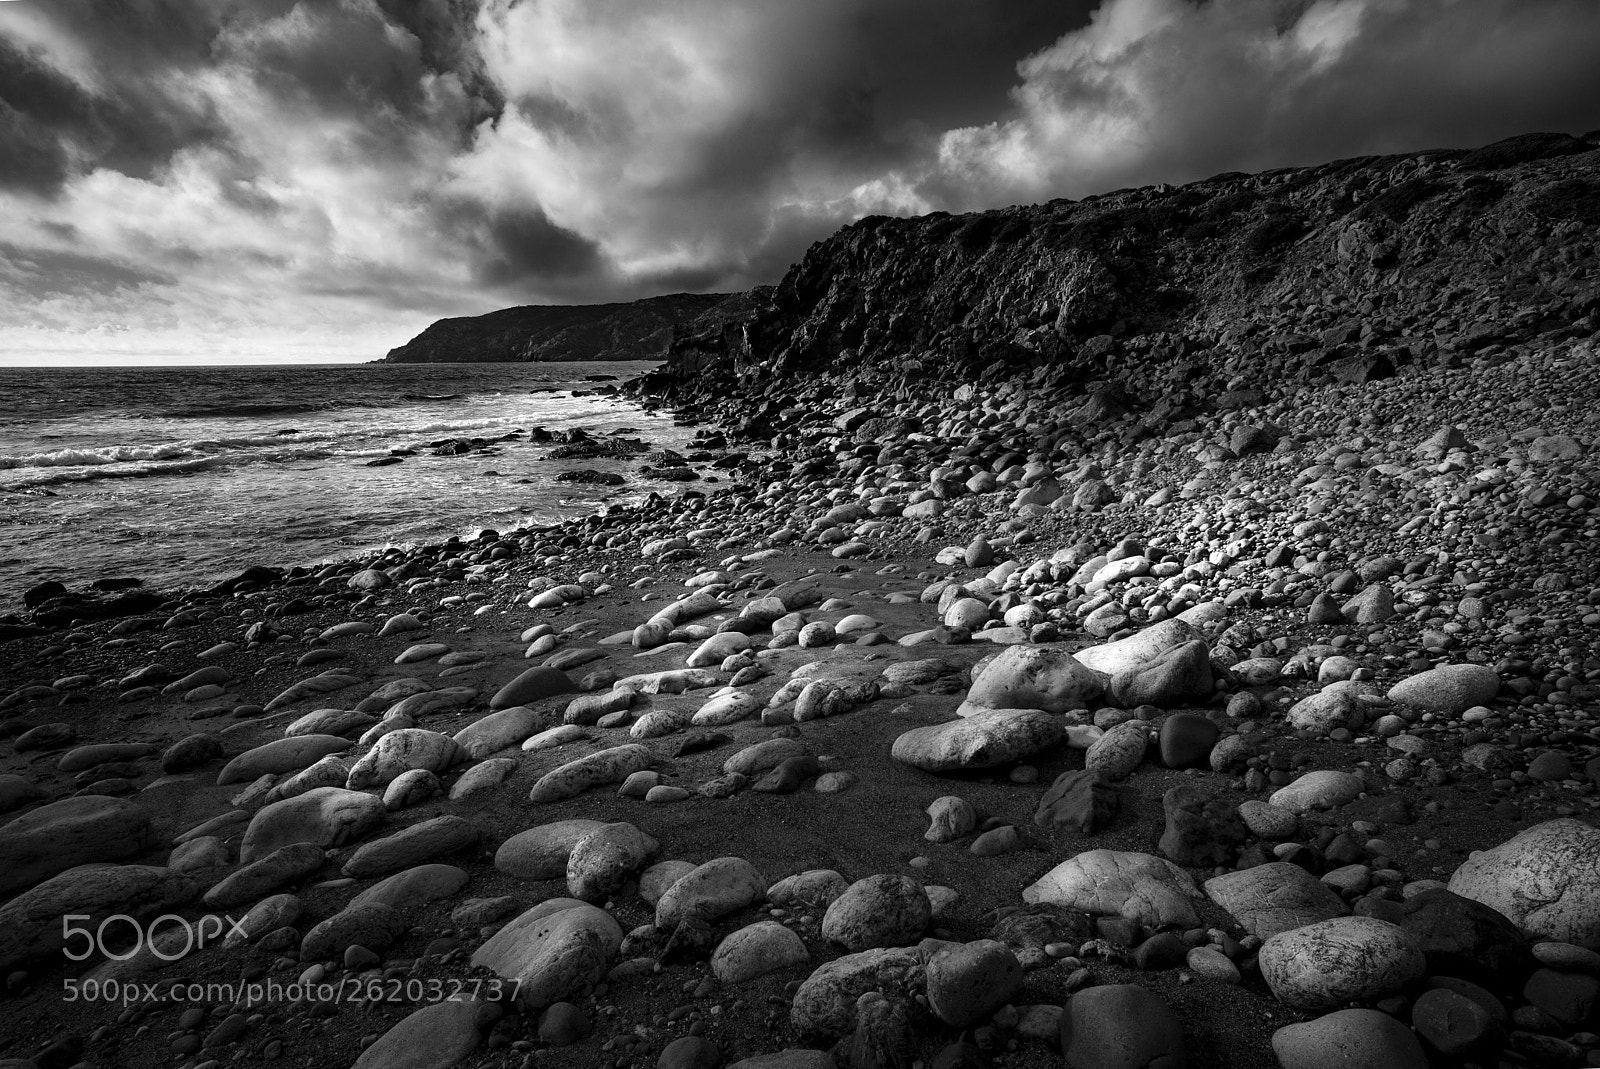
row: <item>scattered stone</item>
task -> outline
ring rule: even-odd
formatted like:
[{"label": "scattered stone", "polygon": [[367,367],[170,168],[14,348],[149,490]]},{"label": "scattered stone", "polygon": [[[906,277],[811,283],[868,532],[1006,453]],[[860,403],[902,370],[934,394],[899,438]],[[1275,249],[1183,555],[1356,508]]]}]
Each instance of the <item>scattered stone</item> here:
[{"label": "scattered stone", "polygon": [[1065,737],[1065,725],[1060,716],[1031,709],[994,709],[975,712],[951,722],[913,729],[899,736],[893,744],[891,755],[896,761],[933,773],[995,767],[1037,754],[1058,744]]},{"label": "scattered stone", "polygon": [[1204,885],[1205,894],[1235,918],[1248,933],[1264,940],[1280,934],[1345,915],[1350,911],[1337,894],[1300,866],[1284,862],[1272,862],[1208,879]]},{"label": "scattered stone", "polygon": [[1273,1033],[1272,1047],[1283,1069],[1425,1069],[1428,1061],[1414,1033],[1389,1014],[1369,1009],[1345,1009],[1328,1014],[1309,1022],[1284,1026]]},{"label": "scattered stone", "polygon": [[1038,804],[1034,819],[1036,825],[1064,834],[1090,835],[1108,825],[1120,810],[1121,798],[1119,789],[1109,782],[1103,772],[1085,770],[1063,772],[1052,784]]},{"label": "scattered stone", "polygon": [[926,987],[929,1008],[946,1024],[956,1028],[968,1028],[985,1022],[1001,1007],[1011,1000],[1023,983],[1023,969],[1016,957],[1003,943],[993,940],[982,940],[944,948],[931,956],[926,967]]},{"label": "scattered stone", "polygon": [[920,937],[931,921],[931,905],[922,885],[909,877],[881,874],[858,880],[829,905],[822,924],[822,937],[855,952],[876,948],[909,945]]},{"label": "scattered stone", "polygon": [[1060,1020],[1060,1043],[1068,1066],[1084,1069],[1140,1069],[1162,1067],[1180,1069],[1188,1063],[1181,1023],[1169,1005],[1158,995],[1143,987],[1126,983],[1090,987],[1070,996]]},{"label": "scattered stone", "polygon": [[1600,950],[1600,830],[1571,818],[1559,818],[1531,827],[1498,846],[1472,855],[1449,879],[1449,891],[1488,905],[1528,932],[1543,939],[1572,943],[1593,950]]},{"label": "scattered stone", "polygon": [[1399,926],[1370,917],[1335,917],[1271,936],[1263,943],[1259,955],[1260,972],[1277,999],[1287,1005],[1300,1010],[1322,1010],[1356,1001],[1371,1002],[1401,991],[1422,975],[1426,966],[1423,952]]},{"label": "scattered stone", "polygon": [[792,931],[776,921],[763,921],[736,930],[719,943],[711,959],[711,968],[718,981],[725,984],[737,984],[810,960],[802,939]]},{"label": "scattered stone", "polygon": [[62,799],[17,817],[0,827],[0,895],[22,890],[78,865],[115,861],[154,846],[156,837],[148,814],[127,801],[92,794]]},{"label": "scattered stone", "polygon": [[1121,916],[1151,927],[1177,926],[1194,927],[1199,923],[1192,900],[1201,896],[1188,873],[1167,860],[1147,854],[1099,849],[1085,852],[1059,864],[1022,892],[1025,903],[1049,902],[1096,915]]}]

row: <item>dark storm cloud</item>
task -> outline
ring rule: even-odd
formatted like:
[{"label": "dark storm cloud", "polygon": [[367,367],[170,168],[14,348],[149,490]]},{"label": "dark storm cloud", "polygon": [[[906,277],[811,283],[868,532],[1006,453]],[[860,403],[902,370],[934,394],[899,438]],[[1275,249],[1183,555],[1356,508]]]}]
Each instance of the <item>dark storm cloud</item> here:
[{"label": "dark storm cloud", "polygon": [[134,79],[119,85],[114,94],[97,94],[56,68],[35,51],[22,48],[0,37],[0,183],[36,193],[52,193],[73,171],[79,159],[138,177],[147,177],[182,145],[222,135],[220,127],[208,109],[172,99],[146,80]]},{"label": "dark storm cloud", "polygon": [[292,321],[310,329],[411,330],[417,320],[520,302],[618,300],[679,289],[736,289],[773,281],[813,243],[860,216],[978,208],[1367,153],[1477,144],[1525,130],[1600,127],[1600,2],[1586,0],[653,0],[21,0],[0,7],[0,329],[24,325],[45,293],[49,320],[244,332]]},{"label": "dark storm cloud", "polygon": [[172,276],[108,259],[74,253],[45,251],[22,248],[7,242],[0,242],[0,278],[32,298],[43,299],[86,291],[104,293],[150,286],[168,285],[176,281]]},{"label": "dark storm cloud", "polygon": [[604,259],[595,243],[554,224],[537,208],[506,208],[483,219],[482,245],[476,267],[477,275],[483,284],[492,287],[522,286],[536,289],[541,285],[558,289],[570,285],[591,286],[600,281],[605,269]]}]

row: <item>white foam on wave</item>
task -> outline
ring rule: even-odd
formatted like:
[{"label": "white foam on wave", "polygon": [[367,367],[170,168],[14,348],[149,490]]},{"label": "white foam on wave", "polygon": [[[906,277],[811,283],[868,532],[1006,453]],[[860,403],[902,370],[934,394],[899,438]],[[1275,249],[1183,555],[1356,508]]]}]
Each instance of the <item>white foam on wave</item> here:
[{"label": "white foam on wave", "polygon": [[111,478],[144,478],[195,473],[219,466],[227,462],[227,457],[200,457],[184,460],[131,462],[114,467],[91,467],[79,470],[45,470],[1,483],[0,490],[14,491],[32,487],[55,485]]},{"label": "white foam on wave", "polygon": [[121,445],[87,449],[71,448],[39,453],[12,455],[0,455],[0,470],[37,467],[95,466],[121,463],[169,459],[182,456],[192,451],[188,442],[176,442],[153,445]]}]

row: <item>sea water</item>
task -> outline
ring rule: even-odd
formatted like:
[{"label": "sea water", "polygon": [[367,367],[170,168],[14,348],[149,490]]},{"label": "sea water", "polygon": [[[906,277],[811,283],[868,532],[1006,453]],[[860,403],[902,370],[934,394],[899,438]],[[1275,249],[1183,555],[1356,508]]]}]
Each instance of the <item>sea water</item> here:
[{"label": "sea water", "polygon": [[[554,443],[515,439],[459,456],[434,456],[427,446],[449,439],[495,439],[514,430],[625,432],[656,449],[686,450],[692,432],[629,402],[597,394],[595,376],[633,377],[655,365],[637,362],[515,364],[76,368],[0,368],[0,611],[15,611],[21,591],[50,578],[76,585],[98,578],[135,576],[157,590],[215,582],[251,565],[310,565],[382,546],[421,543],[585,515],[614,503],[681,488],[640,474],[641,459],[552,460]],[[623,487],[596,487],[555,481],[556,473],[569,467],[619,472],[628,479]],[[418,451],[397,463],[369,464],[406,448]]]}]

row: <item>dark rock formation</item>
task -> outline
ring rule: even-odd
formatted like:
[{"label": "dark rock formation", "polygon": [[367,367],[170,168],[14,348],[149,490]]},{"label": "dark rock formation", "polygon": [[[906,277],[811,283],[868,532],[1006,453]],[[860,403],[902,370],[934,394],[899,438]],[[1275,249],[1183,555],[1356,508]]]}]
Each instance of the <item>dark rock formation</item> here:
[{"label": "dark rock formation", "polygon": [[388,352],[383,363],[524,362],[598,360],[663,360],[677,331],[706,329],[702,319],[723,312],[736,312],[748,303],[747,295],[705,294],[671,294],[626,303],[562,306],[519,306],[472,317],[447,318],[436,322],[406,344]]},{"label": "dark rock formation", "polygon": [[1600,309],[1600,137],[1535,133],[1481,148],[1362,158],[1251,175],[1226,174],[1181,187],[1161,185],[972,214],[865,218],[812,247],[773,291],[752,293],[749,311],[679,335],[666,364],[629,387],[636,394],[663,396],[683,409],[736,396],[739,410],[722,413],[751,434],[768,434],[808,381],[825,372],[858,396],[893,400],[919,396],[931,380],[961,383],[1031,372],[1040,388],[1078,390],[1087,398],[1109,380],[1129,405],[1169,424],[1183,413],[1225,406],[1231,394],[1390,377],[1414,367],[1449,366],[1518,342],[1568,337]]}]

